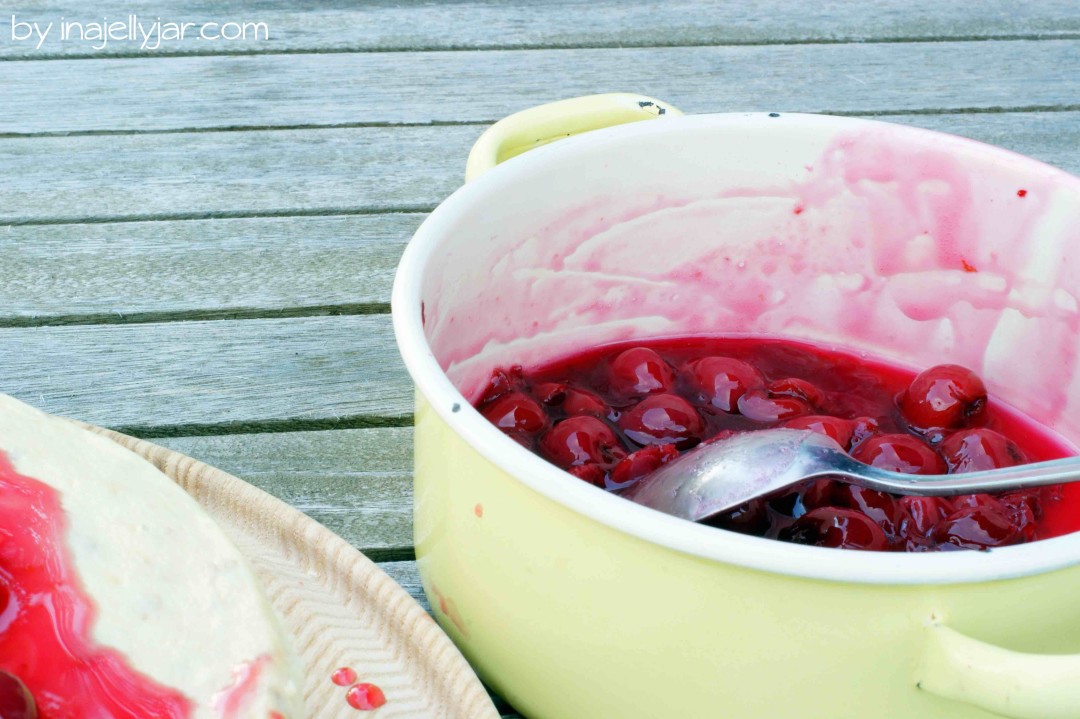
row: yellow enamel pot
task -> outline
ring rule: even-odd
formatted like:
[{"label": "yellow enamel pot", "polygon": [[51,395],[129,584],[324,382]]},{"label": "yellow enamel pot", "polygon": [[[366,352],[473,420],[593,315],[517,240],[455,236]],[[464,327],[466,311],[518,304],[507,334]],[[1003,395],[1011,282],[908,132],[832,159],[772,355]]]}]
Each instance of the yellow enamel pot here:
[{"label": "yellow enamel pot", "polygon": [[573,478],[512,442],[471,408],[494,367],[545,362],[591,346],[634,338],[707,334],[781,335],[861,351],[915,367],[953,361],[974,368],[997,396],[1075,441],[1080,437],[1080,318],[1080,180],[1029,159],[960,138],[858,119],[768,113],[684,116],[656,99],[617,95],[573,100],[519,113],[485,132],[469,161],[470,181],[438,207],[418,231],[402,258],[393,293],[394,326],[401,352],[417,387],[415,536],[419,569],[437,618],[486,680],[531,719],[671,717],[973,719],[997,716],[1049,719],[1080,718],[1080,536],[1074,535],[986,552],[885,554],[789,545],[688,523],[642,508]]}]

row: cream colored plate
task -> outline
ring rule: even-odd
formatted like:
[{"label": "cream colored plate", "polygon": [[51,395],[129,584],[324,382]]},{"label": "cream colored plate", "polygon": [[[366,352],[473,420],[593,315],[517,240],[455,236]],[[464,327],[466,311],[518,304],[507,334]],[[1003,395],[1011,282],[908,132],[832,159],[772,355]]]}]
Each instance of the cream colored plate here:
[{"label": "cream colored plate", "polygon": [[[223,529],[249,561],[290,634],[305,671],[304,694],[310,719],[410,718],[455,719],[498,719],[498,714],[483,687],[456,647],[422,608],[384,572],[345,541],[305,515],[264,492],[220,470],[154,444],[97,427],[87,426],[93,432],[108,437],[150,461],[192,495]],[[378,710],[360,713],[345,702],[345,689],[330,682],[331,672],[344,665],[356,669],[359,681],[370,681],[382,687],[388,702]]]}]

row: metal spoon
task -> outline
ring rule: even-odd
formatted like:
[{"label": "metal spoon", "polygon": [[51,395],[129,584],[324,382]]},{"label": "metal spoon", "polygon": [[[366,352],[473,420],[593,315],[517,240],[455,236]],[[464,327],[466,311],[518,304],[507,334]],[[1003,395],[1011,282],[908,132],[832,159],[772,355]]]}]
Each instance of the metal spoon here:
[{"label": "metal spoon", "polygon": [[831,438],[813,431],[777,428],[744,433],[704,444],[660,468],[621,494],[638,503],[681,518],[698,521],[734,508],[748,501],[802,481],[823,476],[839,476],[864,487],[893,493],[926,496],[948,496],[973,493],[990,493],[1080,480],[1080,456],[999,469],[950,475],[913,475],[881,470],[854,460]]}]

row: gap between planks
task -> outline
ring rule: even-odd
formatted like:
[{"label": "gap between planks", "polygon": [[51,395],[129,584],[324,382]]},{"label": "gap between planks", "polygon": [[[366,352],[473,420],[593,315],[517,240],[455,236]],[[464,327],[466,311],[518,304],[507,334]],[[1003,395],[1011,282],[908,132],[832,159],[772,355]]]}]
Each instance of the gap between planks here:
[{"label": "gap between planks", "polygon": [[[388,128],[464,127],[485,128],[499,120],[486,120],[411,122],[368,122],[282,125],[247,125],[171,128],[144,130],[92,130],[78,131],[0,132],[0,139],[57,138],[144,135],[171,135],[205,133],[259,132],[283,132],[303,130],[322,130]],[[1080,111],[1080,104],[934,108],[863,111],[821,109],[814,112],[824,115],[871,118],[882,116],[906,117],[915,116],[1021,113],[1047,113]],[[357,213],[356,209],[341,209],[340,213]],[[184,219],[175,217],[141,219]]]}]

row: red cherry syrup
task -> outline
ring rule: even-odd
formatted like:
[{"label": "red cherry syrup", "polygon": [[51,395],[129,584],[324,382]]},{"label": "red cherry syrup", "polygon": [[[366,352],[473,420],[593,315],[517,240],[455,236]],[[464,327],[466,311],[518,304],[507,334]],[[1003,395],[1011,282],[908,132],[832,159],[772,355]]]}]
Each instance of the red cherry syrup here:
[{"label": "red cherry syrup", "polygon": [[[871,358],[790,340],[749,338],[689,338],[604,346],[539,368],[496,370],[476,408],[514,440],[580,479],[614,492],[630,486],[676,456],[713,437],[779,426],[813,430],[830,436],[856,459],[889,470],[917,474],[975,471],[1071,456],[1075,451],[1054,432],[987,396],[982,380],[967,368],[941,364],[918,373]],[[1075,484],[990,495],[932,498],[900,497],[825,478],[780,491],[708,521],[719,528],[791,542],[841,548],[886,551],[985,549],[1052,537],[1080,530],[1080,489]]]}]

